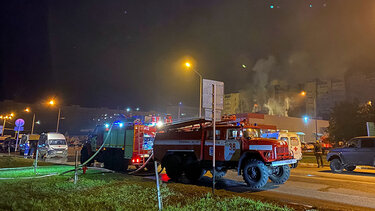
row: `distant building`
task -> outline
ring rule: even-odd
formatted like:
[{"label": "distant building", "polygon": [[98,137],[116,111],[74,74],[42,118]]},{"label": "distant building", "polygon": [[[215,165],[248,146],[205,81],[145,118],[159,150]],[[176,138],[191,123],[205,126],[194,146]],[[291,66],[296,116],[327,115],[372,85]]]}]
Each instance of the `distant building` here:
[{"label": "distant building", "polygon": [[308,82],[305,84],[306,96],[306,114],[311,117],[315,117],[315,99],[317,104],[316,110],[318,118],[329,119],[330,114],[332,109],[336,104],[340,102],[345,101],[346,97],[345,81],[336,79],[334,80],[317,80]]},{"label": "distant building", "polygon": [[224,96],[223,114],[235,114],[241,112],[240,106],[240,93],[228,93],[230,94],[225,94]]},{"label": "distant building", "polygon": [[[127,116],[143,116],[157,114],[157,112],[153,111],[148,112],[122,109],[98,108],[82,107],[77,105],[61,106],[61,117],[59,129],[59,132],[71,135],[86,135],[95,128],[96,125],[114,121],[117,118]],[[36,120],[40,124],[35,124],[34,131],[35,133],[50,132],[56,131],[58,111],[57,107],[51,107],[41,104],[27,104],[6,100],[1,102],[0,103],[0,114],[5,114],[11,112],[15,113],[15,119],[9,120],[7,121],[6,128],[7,128],[6,132],[13,134],[14,120],[18,118],[21,118],[25,120],[24,133],[30,133],[31,129],[32,117],[35,112]],[[30,113],[23,112],[26,107],[32,108]],[[2,125],[1,120],[0,123]]]},{"label": "distant building", "polygon": [[[167,108],[166,113],[172,116],[173,121],[178,120],[190,119],[194,118],[198,118],[199,110],[199,108],[185,105],[183,104],[179,105],[171,105],[167,106]],[[202,108],[202,110],[202,116],[204,113]]]},{"label": "distant building", "polygon": [[375,72],[370,70],[366,71],[349,71],[345,76],[346,85],[347,99],[350,101],[359,101],[360,103],[364,103],[369,101],[370,100],[374,101],[375,99]]}]

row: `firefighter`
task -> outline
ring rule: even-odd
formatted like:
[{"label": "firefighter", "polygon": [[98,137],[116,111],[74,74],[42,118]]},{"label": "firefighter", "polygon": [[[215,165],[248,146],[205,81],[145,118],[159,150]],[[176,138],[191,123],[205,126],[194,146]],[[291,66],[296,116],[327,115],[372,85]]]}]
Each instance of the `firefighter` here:
[{"label": "firefighter", "polygon": [[322,168],[323,166],[322,152],[323,153],[322,147],[319,141],[320,140],[316,140],[316,143],[314,145],[314,153],[317,161],[318,167],[319,169],[321,165]]}]

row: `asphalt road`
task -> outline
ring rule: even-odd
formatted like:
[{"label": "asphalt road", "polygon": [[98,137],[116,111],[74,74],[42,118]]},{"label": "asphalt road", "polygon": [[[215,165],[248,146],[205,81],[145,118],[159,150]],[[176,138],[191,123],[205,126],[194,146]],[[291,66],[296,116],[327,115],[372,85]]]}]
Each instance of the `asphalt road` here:
[{"label": "asphalt road", "polygon": [[[223,189],[227,191],[246,193],[259,197],[267,199],[301,205],[307,209],[315,208],[322,209],[345,210],[364,210],[375,209],[375,170],[359,169],[351,173],[347,172],[340,174],[334,174],[330,172],[329,167],[321,168],[299,167],[292,170],[290,178],[284,185],[274,185],[270,182],[266,185],[264,189],[260,191],[253,191],[245,186],[242,176],[237,175],[235,171],[229,171],[225,177],[217,184],[217,189]],[[206,177],[201,181],[202,185],[210,183],[210,178]]]}]

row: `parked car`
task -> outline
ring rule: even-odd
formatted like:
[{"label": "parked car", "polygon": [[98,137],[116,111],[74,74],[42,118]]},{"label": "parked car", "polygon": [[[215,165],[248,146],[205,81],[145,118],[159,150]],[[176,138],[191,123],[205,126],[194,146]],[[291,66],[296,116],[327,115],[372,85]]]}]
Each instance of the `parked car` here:
[{"label": "parked car", "polygon": [[50,132],[48,133],[42,133],[40,136],[38,144],[39,156],[43,158],[60,157],[67,157],[68,146],[66,140],[65,136],[63,134]]},{"label": "parked car", "polygon": [[11,137],[9,136],[0,136],[0,152],[7,152],[8,150],[6,142],[7,139]]},{"label": "parked car", "polygon": [[303,143],[301,144],[302,150],[309,152],[307,151],[313,151],[314,149],[314,144],[312,143]]},{"label": "parked car", "polygon": [[[38,141],[40,137],[40,135],[36,134],[23,134],[20,140],[19,145],[20,155],[24,155],[27,156],[31,155],[35,152]],[[32,149],[34,150],[29,150]],[[25,153],[26,150],[26,155]]]},{"label": "parked car", "polygon": [[1,152],[8,152],[10,149],[10,152],[14,152],[15,151],[16,141],[15,139],[9,136],[4,136],[0,138],[0,147]]},{"label": "parked car", "polygon": [[330,163],[330,167],[332,172],[337,173],[341,173],[344,169],[348,171],[355,171],[356,166],[360,165],[371,166],[375,166],[375,136],[365,136],[361,137],[356,137],[350,140],[345,147],[341,148],[337,148],[330,150],[327,155],[327,159]]}]

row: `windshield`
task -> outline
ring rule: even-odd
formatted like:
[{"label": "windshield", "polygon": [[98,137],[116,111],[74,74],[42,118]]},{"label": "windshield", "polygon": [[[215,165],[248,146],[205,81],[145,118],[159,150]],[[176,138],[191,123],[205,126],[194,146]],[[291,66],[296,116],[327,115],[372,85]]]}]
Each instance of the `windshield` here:
[{"label": "windshield", "polygon": [[260,137],[260,129],[246,128],[248,129],[244,129],[244,137],[247,138],[256,138]]},{"label": "windshield", "polygon": [[291,139],[290,144],[293,146],[298,146],[299,145],[299,141],[297,137],[290,137],[290,141]]},{"label": "windshield", "polygon": [[51,139],[50,141],[49,139],[49,144],[52,145],[66,145],[66,141],[63,139]]}]

